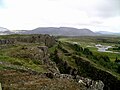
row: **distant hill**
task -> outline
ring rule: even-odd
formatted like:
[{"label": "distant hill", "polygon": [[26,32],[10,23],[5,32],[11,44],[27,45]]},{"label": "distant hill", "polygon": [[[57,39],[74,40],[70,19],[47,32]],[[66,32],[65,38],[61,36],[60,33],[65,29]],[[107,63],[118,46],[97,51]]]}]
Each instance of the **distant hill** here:
[{"label": "distant hill", "polygon": [[106,31],[100,31],[96,32],[97,34],[106,35],[118,35],[119,37],[120,33],[120,32],[118,33]]},{"label": "distant hill", "polygon": [[60,28],[54,27],[41,27],[31,30],[24,30],[18,31],[15,33],[20,34],[48,34],[58,36],[58,35],[67,36],[93,36],[97,35],[97,34],[88,29],[80,29],[68,27],[58,27]]},{"label": "distant hill", "polygon": [[0,32],[9,31],[7,28],[0,27]]},{"label": "distant hill", "polygon": [[105,31],[99,31],[95,33],[104,34],[114,34],[116,33]]},{"label": "distant hill", "polygon": [[0,35],[5,35],[12,34],[12,32],[6,28],[0,27]]}]

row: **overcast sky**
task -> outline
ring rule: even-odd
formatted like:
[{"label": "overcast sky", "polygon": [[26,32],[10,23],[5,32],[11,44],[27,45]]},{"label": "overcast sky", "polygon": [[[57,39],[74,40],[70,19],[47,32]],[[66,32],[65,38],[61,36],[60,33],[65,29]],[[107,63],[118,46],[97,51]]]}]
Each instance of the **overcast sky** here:
[{"label": "overcast sky", "polygon": [[39,27],[69,27],[84,28],[88,28],[94,31],[105,31],[120,32],[120,0],[0,0],[0,27],[4,27],[12,30],[25,29],[23,30],[29,29],[33,29]]}]

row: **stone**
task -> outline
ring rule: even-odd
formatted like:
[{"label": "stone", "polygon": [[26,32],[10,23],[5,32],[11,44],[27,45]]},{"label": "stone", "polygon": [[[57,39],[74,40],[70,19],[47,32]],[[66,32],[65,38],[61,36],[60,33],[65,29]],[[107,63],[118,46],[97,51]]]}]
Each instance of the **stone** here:
[{"label": "stone", "polygon": [[46,46],[39,46],[38,48],[44,52],[44,56],[48,54],[48,47]]},{"label": "stone", "polygon": [[53,77],[54,79],[54,74],[52,73],[45,73],[45,74],[47,77],[52,79]]},{"label": "stone", "polygon": [[104,83],[102,81],[98,80],[99,81],[94,81],[94,80],[82,77],[81,78],[78,74],[76,77],[77,82],[86,86],[87,88],[87,90],[103,90],[104,86]]}]

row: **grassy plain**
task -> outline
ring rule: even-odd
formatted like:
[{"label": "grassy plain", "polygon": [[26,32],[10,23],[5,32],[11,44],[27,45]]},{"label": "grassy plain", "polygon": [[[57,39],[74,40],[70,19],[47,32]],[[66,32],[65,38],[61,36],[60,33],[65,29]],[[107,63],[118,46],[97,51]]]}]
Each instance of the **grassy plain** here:
[{"label": "grassy plain", "polygon": [[[120,37],[110,36],[95,36],[89,37],[91,36],[86,37],[88,36],[84,37],[83,36],[81,37],[62,37],[58,39],[62,42],[76,43],[80,45],[81,47],[90,49],[94,54],[98,54],[105,55],[109,56],[109,57],[111,61],[115,61],[116,57],[120,59],[120,52],[118,53],[104,52],[99,52],[95,45],[97,44],[101,44],[102,45],[116,47],[120,46]],[[113,51],[111,48],[108,50]]]}]

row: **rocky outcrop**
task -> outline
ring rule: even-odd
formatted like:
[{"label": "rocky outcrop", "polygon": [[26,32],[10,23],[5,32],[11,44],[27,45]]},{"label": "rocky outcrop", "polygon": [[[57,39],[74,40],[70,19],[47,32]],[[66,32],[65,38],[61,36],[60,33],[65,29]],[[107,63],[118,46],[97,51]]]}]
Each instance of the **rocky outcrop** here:
[{"label": "rocky outcrop", "polygon": [[78,69],[71,67],[67,62],[62,60],[58,54],[60,54],[56,51],[55,51],[54,55],[55,56],[50,58],[54,60],[52,61],[55,61],[57,66],[62,74],[58,74],[56,73],[53,75],[50,74],[50,78],[52,75],[52,77],[61,78],[73,79],[79,83],[84,85],[86,88],[86,90],[103,90],[104,84],[103,82],[98,79],[98,81],[97,81],[90,79],[79,76],[80,75]]},{"label": "rocky outcrop", "polygon": [[50,37],[49,35],[45,35],[45,45],[49,47],[53,46],[55,43],[56,42],[54,37],[52,36]]},{"label": "rocky outcrop", "polygon": [[120,90],[120,85],[119,87],[120,83],[120,79],[119,81],[118,78],[114,76],[110,73],[102,70],[95,67],[88,61],[83,59],[84,58],[74,57],[75,59],[75,61],[78,67],[78,71],[79,73],[77,74],[84,76],[85,77],[89,77],[94,80],[99,80],[103,81],[104,85],[105,85],[104,88],[106,90]]},{"label": "rocky outcrop", "polygon": [[102,81],[98,80],[99,81],[94,81],[94,80],[82,77],[81,77],[77,75],[76,78],[76,79],[78,82],[79,83],[80,83],[86,86],[87,88],[87,90],[103,90],[104,86],[104,83]]},{"label": "rocky outcrop", "polygon": [[22,47],[15,51],[17,52],[15,54],[13,50],[13,53],[11,50],[10,56],[20,58],[28,59],[33,60],[31,61],[38,65],[45,65],[45,66],[48,71],[49,72],[56,73],[54,72],[59,73],[59,71],[55,63],[56,62],[52,62],[49,57],[48,47],[46,46],[24,46]]},{"label": "rocky outcrop", "polygon": [[56,42],[55,38],[52,36],[45,34],[47,35],[43,35],[41,34],[39,35],[35,35],[23,36],[25,37],[21,36],[16,36],[15,38],[3,39],[0,40],[0,45],[3,44],[14,44],[18,42],[30,43],[34,43],[43,44],[46,46],[50,47],[54,45]]},{"label": "rocky outcrop", "polygon": [[2,39],[0,40],[0,44],[14,44],[15,42],[15,40],[11,38],[12,39]]},{"label": "rocky outcrop", "polygon": [[54,37],[46,34],[44,35],[40,35],[42,34],[38,35],[35,35],[22,37],[18,37],[16,38],[18,42],[22,42],[33,43],[37,43],[41,44],[41,43],[49,47],[53,46],[54,45],[56,41]]},{"label": "rocky outcrop", "polygon": [[77,75],[78,72],[76,68],[71,67],[67,62],[68,61],[64,61],[59,57],[61,57],[56,49],[53,55],[52,53],[50,56],[51,60],[55,62],[61,74],[68,74],[73,75]]},{"label": "rocky outcrop", "polygon": [[73,80],[80,84],[81,84],[85,87],[87,88],[84,90],[103,90],[104,86],[104,83],[101,81],[100,80],[96,81],[95,81],[91,79],[82,77],[78,75],[76,76],[75,77],[69,74],[65,74],[53,73],[45,73],[45,75],[49,78],[55,78],[66,79]]},{"label": "rocky outcrop", "polygon": [[[103,70],[99,68],[95,67],[95,65],[88,60],[86,60],[86,58],[81,57],[77,55],[70,55],[72,56],[71,58],[76,62],[74,63],[76,66],[76,67],[75,71],[78,73],[74,74],[76,73],[71,74],[70,72],[74,70],[72,67],[70,67],[68,63],[65,61],[69,61],[67,60],[62,60],[61,55],[59,53],[61,52],[56,52],[59,50],[57,50],[54,55],[55,55],[54,59],[56,63],[57,64],[60,71],[60,72],[70,74],[75,76],[76,74],[81,76],[83,77],[87,77],[92,79],[93,80],[101,80],[104,84],[104,89],[107,90],[119,90],[120,88],[119,83],[120,85],[120,80],[115,76],[113,75],[109,72]],[[59,49],[62,51],[64,50]],[[88,51],[87,53],[89,53]]]}]

